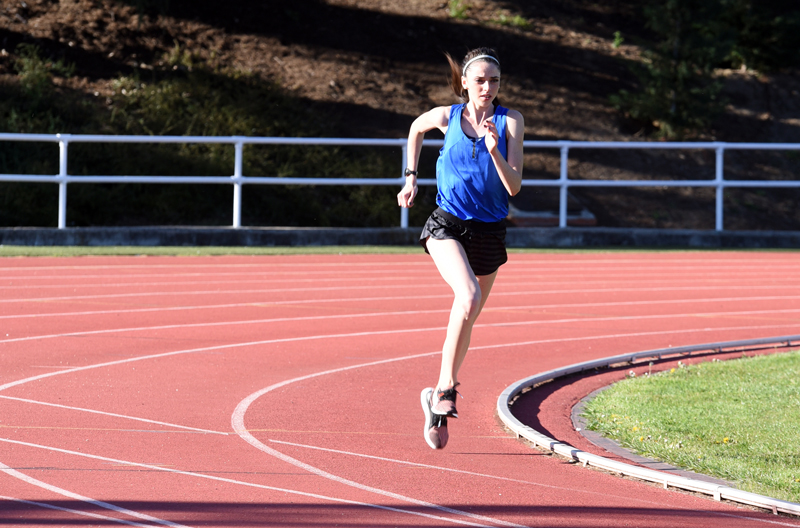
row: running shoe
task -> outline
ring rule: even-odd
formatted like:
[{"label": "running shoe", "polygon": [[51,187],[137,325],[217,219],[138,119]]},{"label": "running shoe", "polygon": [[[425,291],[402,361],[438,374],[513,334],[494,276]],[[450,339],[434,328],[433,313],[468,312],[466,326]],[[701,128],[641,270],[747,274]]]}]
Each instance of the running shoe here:
[{"label": "running shoe", "polygon": [[431,403],[431,409],[434,414],[444,416],[456,418],[458,417],[456,407],[456,395],[458,394],[456,387],[460,384],[456,383],[456,385],[449,389],[443,390],[436,390],[436,396]]},{"label": "running shoe", "polygon": [[442,449],[446,446],[449,436],[447,426],[447,417],[434,414],[431,409],[431,400],[434,389],[429,387],[422,390],[420,397],[421,404],[425,415],[424,437],[428,445],[433,449]]}]

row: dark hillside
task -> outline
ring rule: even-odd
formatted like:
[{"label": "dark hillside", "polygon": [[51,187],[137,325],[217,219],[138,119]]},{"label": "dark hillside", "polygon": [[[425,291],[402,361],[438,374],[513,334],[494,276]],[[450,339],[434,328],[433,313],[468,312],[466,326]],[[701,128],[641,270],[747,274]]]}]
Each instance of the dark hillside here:
[{"label": "dark hillside", "polygon": [[[619,140],[651,139],[652,129],[624,117],[608,102],[620,89],[636,90],[639,82],[627,62],[641,60],[640,43],[651,39],[637,0],[594,2],[574,0],[450,0],[320,0],[215,2],[200,0],[1,0],[0,9],[0,126],[3,131],[277,135],[371,137],[404,137],[413,118],[430,107],[454,103],[445,85],[445,50],[458,57],[473,46],[488,45],[498,49],[503,66],[502,104],[520,110],[526,118],[526,139]],[[800,79],[793,69],[767,75],[745,68],[715,72],[724,81],[725,113],[692,139],[725,141],[800,142]],[[575,190],[574,198],[594,214],[600,226],[713,228],[712,189]],[[250,224],[335,225],[395,225],[390,189],[350,193],[317,189],[308,200],[290,197],[294,190],[279,191],[280,215],[245,218]],[[713,177],[714,155],[705,152],[573,151],[570,157],[570,177],[616,179],[689,179]],[[726,229],[800,229],[800,194],[793,191],[731,191],[726,197]],[[199,191],[201,207],[184,216],[142,216],[147,200],[166,198],[175,192],[136,190],[142,201],[136,210],[114,217],[113,211],[77,212],[106,191],[97,185],[70,198],[76,224],[227,223],[228,200],[216,211],[213,191]],[[341,156],[350,164],[334,171],[367,176],[394,176],[399,168],[399,154],[317,153],[322,157],[265,151],[255,158],[248,174],[309,173]],[[783,153],[729,153],[724,160],[728,179],[796,179],[800,173],[799,156]],[[52,93],[21,78],[19,44],[35,45],[44,59],[75,68],[70,74],[51,67]],[[559,173],[557,151],[531,151],[525,158],[525,178],[553,178]],[[78,154],[72,173],[120,170],[130,174],[130,168],[109,166],[116,152]],[[21,187],[0,184],[1,224],[15,225],[25,204],[9,197]],[[554,192],[525,188],[519,202],[524,208],[553,208]],[[347,215],[336,200],[389,208],[389,212]],[[256,189],[248,190],[251,207],[276,209],[278,198]],[[205,171],[226,171],[228,152],[211,152]],[[420,224],[433,195],[429,191],[411,221]],[[194,164],[182,161],[174,173],[201,173]],[[0,153],[0,162],[25,164],[18,154]],[[433,177],[432,152],[427,154],[422,177]],[[172,90],[181,103],[152,102]],[[51,191],[42,189],[37,204],[54,200]],[[151,109],[170,107],[174,120]],[[138,150],[121,156],[135,159],[144,155]],[[160,152],[164,159],[188,154]],[[202,110],[212,116],[193,120]]]}]

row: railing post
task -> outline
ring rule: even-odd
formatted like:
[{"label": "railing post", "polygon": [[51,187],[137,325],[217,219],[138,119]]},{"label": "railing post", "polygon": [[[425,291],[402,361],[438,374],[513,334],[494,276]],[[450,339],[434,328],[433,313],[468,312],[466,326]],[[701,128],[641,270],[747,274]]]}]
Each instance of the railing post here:
[{"label": "railing post", "polygon": [[[405,179],[404,170],[406,166],[407,160],[407,143],[404,143],[401,148],[402,152],[401,175],[402,184],[404,187]],[[400,227],[404,229],[408,229],[408,219],[409,213],[408,208],[401,207],[401,212]]]},{"label": "railing post", "polygon": [[235,160],[234,173],[232,178],[233,182],[233,228],[237,229],[241,227],[241,211],[242,185],[241,181],[242,177],[243,155],[243,148],[244,144],[241,139],[237,139],[234,145],[235,147]]},{"label": "railing post", "polygon": [[66,229],[67,187],[68,149],[69,135],[56,134],[59,139],[59,173],[58,177],[59,187],[58,212],[58,219],[57,221],[58,229]]},{"label": "railing post", "polygon": [[563,228],[567,227],[568,195],[568,157],[569,147],[566,145],[562,145],[561,148],[560,176],[559,181],[561,182],[560,186],[559,207],[559,227]]},{"label": "railing post", "polygon": [[723,231],[723,218],[724,196],[724,165],[723,160],[724,150],[724,146],[716,146],[716,174],[715,178],[716,186],[716,216],[715,227],[716,231]]}]

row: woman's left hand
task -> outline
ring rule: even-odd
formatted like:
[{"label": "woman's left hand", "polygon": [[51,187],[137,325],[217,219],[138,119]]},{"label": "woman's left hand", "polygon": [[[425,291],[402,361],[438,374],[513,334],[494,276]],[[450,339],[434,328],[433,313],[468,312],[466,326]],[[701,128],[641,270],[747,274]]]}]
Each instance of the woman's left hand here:
[{"label": "woman's left hand", "polygon": [[490,153],[494,151],[497,147],[499,139],[498,132],[495,123],[491,120],[487,120],[483,122],[483,126],[487,131],[484,137],[485,141],[485,145]]}]

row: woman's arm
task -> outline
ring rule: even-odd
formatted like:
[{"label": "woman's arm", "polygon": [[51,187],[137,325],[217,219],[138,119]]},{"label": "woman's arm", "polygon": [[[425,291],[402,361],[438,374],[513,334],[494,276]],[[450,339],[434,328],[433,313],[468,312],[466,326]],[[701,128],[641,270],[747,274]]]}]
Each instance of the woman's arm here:
[{"label": "woman's arm", "polygon": [[491,121],[484,122],[488,129],[486,137],[486,144],[501,180],[510,196],[515,196],[521,189],[522,183],[523,150],[524,128],[524,119],[520,113],[514,110],[509,110],[506,118],[507,130],[507,159],[504,158],[497,148],[498,134],[495,124]]},{"label": "woman's arm", "polygon": [[[412,124],[410,130],[408,139],[407,158],[406,167],[411,170],[416,171],[418,167],[418,162],[422,147],[424,136],[427,131],[437,128],[445,134],[448,124],[450,107],[437,107],[419,116]],[[418,190],[416,182],[416,175],[408,175],[404,187],[398,195],[398,203],[401,207],[408,208],[413,206],[414,199]]]}]

